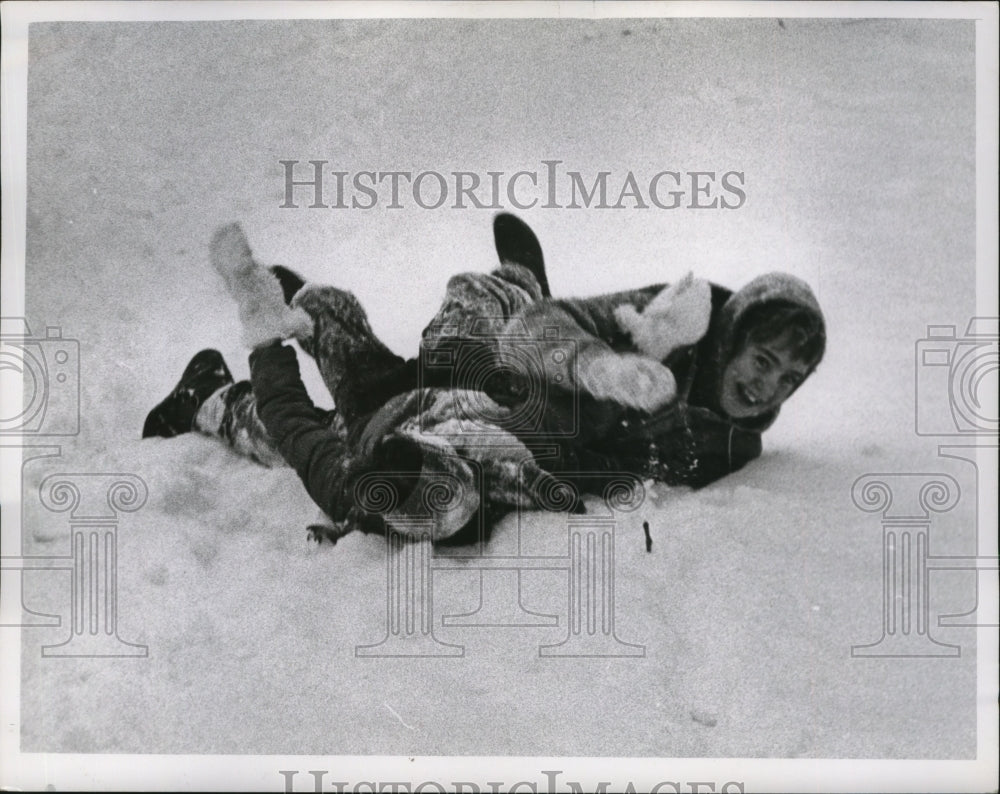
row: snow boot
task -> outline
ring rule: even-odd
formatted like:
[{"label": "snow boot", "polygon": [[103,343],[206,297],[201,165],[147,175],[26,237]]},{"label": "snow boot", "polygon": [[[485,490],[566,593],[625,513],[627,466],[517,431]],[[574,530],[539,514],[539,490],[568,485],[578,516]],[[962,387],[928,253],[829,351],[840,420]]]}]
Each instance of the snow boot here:
[{"label": "snow boot", "polygon": [[192,358],[185,369],[179,382],[166,398],[150,411],[146,418],[141,438],[156,437],[168,438],[191,431],[196,414],[204,401],[219,389],[235,382],[221,354],[215,349],[206,349],[199,352]]},{"label": "snow boot", "polygon": [[495,217],[493,225],[495,245],[501,264],[514,264],[524,266],[536,277],[544,298],[551,296],[546,276],[542,251],[539,241],[529,226],[514,215],[507,213],[500,213]]}]

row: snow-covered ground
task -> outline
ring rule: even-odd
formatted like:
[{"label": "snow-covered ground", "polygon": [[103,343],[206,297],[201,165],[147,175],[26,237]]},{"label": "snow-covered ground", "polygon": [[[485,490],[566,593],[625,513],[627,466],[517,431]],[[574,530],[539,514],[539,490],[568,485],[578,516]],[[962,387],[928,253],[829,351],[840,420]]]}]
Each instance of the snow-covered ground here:
[{"label": "snow-covered ground", "polygon": [[[852,758],[971,758],[976,752],[975,635],[970,628],[937,628],[937,615],[971,610],[977,594],[972,572],[933,573],[930,611],[935,638],[961,647],[960,658],[852,659],[852,647],[882,636],[881,521],[852,503],[851,483],[867,472],[946,472],[962,484],[962,500],[933,522],[932,553],[975,554],[975,482],[970,465],[937,457],[937,441],[914,434],[914,350],[930,324],[964,325],[975,312],[974,30],[972,22],[754,20],[577,21],[259,22],[37,25],[30,32],[26,313],[35,334],[54,324],[80,343],[81,429],[56,456],[33,459],[23,466],[24,554],[69,554],[68,518],[40,506],[38,486],[52,472],[134,472],[149,486],[146,506],[122,517],[118,537],[118,634],[149,647],[148,658],[44,659],[39,650],[68,636],[70,576],[64,571],[24,573],[24,604],[36,612],[62,615],[63,626],[22,631],[21,743],[27,752],[563,755]],[[235,310],[207,261],[207,241],[217,225],[239,219],[260,257],[356,292],[388,345],[410,356],[452,273],[492,267],[491,209],[464,209],[283,209],[282,159],[324,159],[337,170],[542,171],[545,158],[586,175],[692,171],[744,171],[747,202],[739,210],[533,209],[520,212],[542,239],[554,293],[579,296],[675,278],[687,270],[736,288],[764,270],[787,269],[813,284],[830,324],[828,357],[766,436],[763,458],[702,492],[657,487],[638,512],[619,516],[616,534],[616,635],[647,650],[642,658],[539,658],[538,648],[566,636],[566,571],[524,572],[521,597],[527,609],[560,616],[558,627],[442,627],[441,616],[476,609],[480,573],[471,563],[434,574],[436,637],[466,649],[462,658],[357,658],[354,646],[377,642],[385,633],[386,547],[378,537],[353,535],[331,548],[305,540],[315,510],[291,470],[266,470],[197,435],[139,441],[143,419],[201,347],[219,347],[238,378],[248,373]],[[503,521],[490,552],[566,553],[567,517],[542,513]],[[922,410],[947,412],[947,390],[919,394]],[[309,388],[329,406],[316,373],[309,371]],[[646,553],[641,522],[648,521],[655,545]]]}]

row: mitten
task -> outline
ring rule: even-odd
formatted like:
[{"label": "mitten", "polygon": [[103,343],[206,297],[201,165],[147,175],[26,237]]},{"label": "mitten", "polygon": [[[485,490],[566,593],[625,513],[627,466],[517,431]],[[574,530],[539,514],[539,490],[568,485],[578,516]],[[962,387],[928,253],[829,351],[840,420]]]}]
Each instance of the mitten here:
[{"label": "mitten", "polygon": [[237,303],[239,315],[243,328],[243,342],[251,348],[279,339],[312,336],[313,323],[311,318],[302,308],[291,308],[286,305],[280,281],[267,269],[255,262],[243,231],[238,223],[233,223],[216,230],[210,245],[210,256],[213,267],[223,279],[230,294]]},{"label": "mitten", "polygon": [[651,413],[673,401],[677,393],[676,381],[669,369],[658,362],[637,354],[620,353],[598,346],[587,346],[580,350],[577,357],[576,380],[578,387],[597,400],[607,400],[627,408],[632,408]]},{"label": "mitten", "polygon": [[635,345],[643,354],[657,361],[663,361],[677,348],[694,344],[706,333],[711,315],[711,288],[709,283],[702,279],[696,279],[690,272],[677,283],[663,289],[640,313],[634,306],[627,304],[616,307],[615,314],[619,326],[630,334]]}]

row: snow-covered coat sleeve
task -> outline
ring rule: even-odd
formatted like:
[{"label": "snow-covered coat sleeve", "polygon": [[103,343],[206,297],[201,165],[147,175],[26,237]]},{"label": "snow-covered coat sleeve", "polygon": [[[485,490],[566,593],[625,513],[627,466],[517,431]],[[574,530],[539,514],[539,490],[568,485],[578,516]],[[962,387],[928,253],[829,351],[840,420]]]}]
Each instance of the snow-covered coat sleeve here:
[{"label": "snow-covered coat sleeve", "polygon": [[329,414],[314,405],[302,382],[295,350],[277,343],[258,347],[250,355],[251,380],[259,416],[284,459],[296,471],[313,501],[334,520],[343,520],[351,506],[347,486],[349,468],[352,462],[346,437],[330,427]]},{"label": "snow-covered coat sleeve", "polygon": [[672,485],[684,485],[700,488],[740,469],[750,461],[760,456],[762,449],[762,440],[759,432],[738,427],[708,409],[684,405],[678,407],[674,426],[671,430],[653,435],[652,442],[655,447],[655,463],[649,475],[659,481]]},{"label": "snow-covered coat sleeve", "polygon": [[684,485],[699,489],[740,469],[762,453],[762,440],[759,432],[738,427],[709,410],[678,403],[651,417],[633,415],[623,421],[619,431],[585,445],[572,445],[569,456],[562,461],[563,466],[585,475],[594,482],[600,482],[602,474],[609,480],[622,473],[671,485]]},{"label": "snow-covered coat sleeve", "polygon": [[[591,484],[623,472],[642,477],[652,469],[649,454],[650,433],[672,427],[677,383],[670,368],[639,353],[626,330],[622,328],[615,316],[616,308],[627,304],[641,311],[663,288],[663,284],[585,299],[546,300],[527,307],[517,318],[519,332],[534,342],[542,341],[541,363],[546,364],[558,347],[567,352],[570,367],[546,369],[547,382],[541,390],[517,383],[512,375],[511,396],[493,394],[498,401],[514,406],[530,395],[545,400],[539,431],[530,433],[527,440],[559,451],[541,461],[545,469],[565,475],[585,474]],[[584,369],[597,360],[603,365],[575,379],[564,376]],[[644,392],[644,400],[632,400],[633,395]]]},{"label": "snow-covered coat sleeve", "polygon": [[548,366],[548,355],[542,355],[548,379],[546,390],[575,392],[581,397],[651,413],[671,403],[676,395],[676,383],[671,371],[660,362],[638,352],[627,333],[620,326],[613,313],[616,307],[627,303],[641,308],[656,291],[655,287],[647,290],[615,294],[587,300],[562,300],[537,302],[526,308],[516,320],[517,326],[532,341],[544,340],[545,352],[561,345],[569,356],[570,370]]}]

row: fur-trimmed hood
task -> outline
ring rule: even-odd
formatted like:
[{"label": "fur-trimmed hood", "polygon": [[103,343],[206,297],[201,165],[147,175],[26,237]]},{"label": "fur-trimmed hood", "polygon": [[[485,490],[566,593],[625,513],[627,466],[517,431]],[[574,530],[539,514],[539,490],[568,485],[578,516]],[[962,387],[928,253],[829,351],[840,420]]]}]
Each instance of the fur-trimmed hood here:
[{"label": "fur-trimmed hood", "polygon": [[[689,396],[689,403],[703,406],[720,413],[719,398],[724,369],[742,343],[741,321],[750,309],[771,303],[795,306],[814,314],[825,334],[825,321],[817,299],[808,284],[798,277],[783,272],[771,272],[754,278],[741,289],[726,297],[717,294],[714,301],[725,300],[714,312],[708,332],[698,347],[697,356],[699,360]],[[774,410],[751,418],[731,421],[742,428],[759,431],[767,429],[777,418],[780,409]],[[822,349],[809,372],[813,371],[823,355]]]}]

